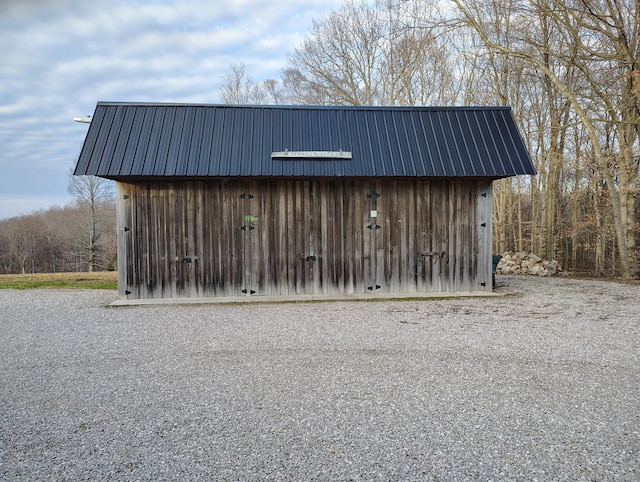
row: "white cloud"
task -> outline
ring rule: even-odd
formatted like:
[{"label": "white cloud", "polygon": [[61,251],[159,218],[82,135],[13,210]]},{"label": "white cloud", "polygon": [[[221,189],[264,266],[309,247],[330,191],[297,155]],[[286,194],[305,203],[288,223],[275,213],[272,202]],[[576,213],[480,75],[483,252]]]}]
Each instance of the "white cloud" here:
[{"label": "white cloud", "polygon": [[[325,15],[340,5],[341,0],[234,0],[223,2],[204,0],[171,1],[167,0],[28,0],[1,0],[0,5],[0,43],[3,47],[0,80],[0,200],[5,216],[31,211],[34,199],[47,200],[64,198],[69,168],[79,153],[87,127],[72,122],[74,116],[92,114],[97,101],[192,102],[216,103],[223,76],[233,63],[244,62],[255,80],[279,76],[286,63],[286,54],[301,40],[315,18]],[[7,214],[10,205],[14,212]]]}]

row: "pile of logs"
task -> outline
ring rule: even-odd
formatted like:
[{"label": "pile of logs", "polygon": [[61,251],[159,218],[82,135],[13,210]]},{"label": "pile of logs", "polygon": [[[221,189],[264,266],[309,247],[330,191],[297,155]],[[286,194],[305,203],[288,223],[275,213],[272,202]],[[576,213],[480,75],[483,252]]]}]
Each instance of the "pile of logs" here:
[{"label": "pile of logs", "polygon": [[496,274],[523,274],[543,276],[553,276],[562,271],[557,261],[550,261],[544,260],[532,253],[520,252],[515,253],[511,252],[506,252],[501,255],[502,257],[497,266]]}]

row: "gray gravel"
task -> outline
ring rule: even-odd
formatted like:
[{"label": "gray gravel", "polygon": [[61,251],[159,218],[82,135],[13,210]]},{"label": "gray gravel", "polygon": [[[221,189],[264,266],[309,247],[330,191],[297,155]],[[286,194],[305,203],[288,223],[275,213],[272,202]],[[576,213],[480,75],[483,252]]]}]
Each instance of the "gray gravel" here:
[{"label": "gray gravel", "polygon": [[113,291],[32,290],[28,291],[0,290],[0,480],[190,480],[640,480],[640,286],[607,282],[498,276],[499,290],[507,296],[496,298],[408,301],[166,306],[105,308],[116,297]]}]

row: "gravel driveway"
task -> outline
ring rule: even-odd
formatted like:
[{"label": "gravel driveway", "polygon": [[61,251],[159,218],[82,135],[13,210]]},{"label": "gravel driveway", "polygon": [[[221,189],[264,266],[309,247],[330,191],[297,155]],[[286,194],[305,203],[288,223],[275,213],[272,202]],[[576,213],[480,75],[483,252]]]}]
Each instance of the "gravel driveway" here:
[{"label": "gravel driveway", "polygon": [[116,297],[113,291],[32,290],[28,291],[0,290],[0,479],[7,480],[372,480],[640,480],[640,286],[605,282],[546,278],[498,276],[500,297],[419,301],[344,302],[270,304],[104,307]]}]

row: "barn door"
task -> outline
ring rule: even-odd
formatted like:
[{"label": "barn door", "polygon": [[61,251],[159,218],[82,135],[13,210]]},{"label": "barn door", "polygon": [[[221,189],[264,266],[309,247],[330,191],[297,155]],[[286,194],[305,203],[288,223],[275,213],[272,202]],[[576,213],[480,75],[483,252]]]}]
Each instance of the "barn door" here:
[{"label": "barn door", "polygon": [[239,211],[242,217],[239,229],[240,233],[241,282],[240,289],[242,294],[247,295],[252,295],[257,293],[257,277],[259,250],[257,244],[258,237],[257,228],[259,224],[259,218],[256,213],[257,205],[254,194],[248,189],[240,195],[240,200],[239,204],[241,208]]},{"label": "barn door", "polygon": [[447,224],[447,209],[433,192],[433,186],[428,183],[417,198],[418,217],[419,221],[417,232],[417,247],[418,245],[416,264],[416,287],[418,292],[438,292],[443,291],[442,275],[446,267],[447,254],[446,249],[447,234],[445,228]]},{"label": "barn door", "polygon": [[365,195],[365,204],[369,209],[364,211],[365,216],[364,249],[365,253],[364,262],[364,279],[366,291],[370,293],[374,293],[387,288],[383,286],[384,284],[384,255],[383,238],[382,234],[383,228],[380,214],[378,208],[382,194],[376,184],[372,182],[370,190]]}]

